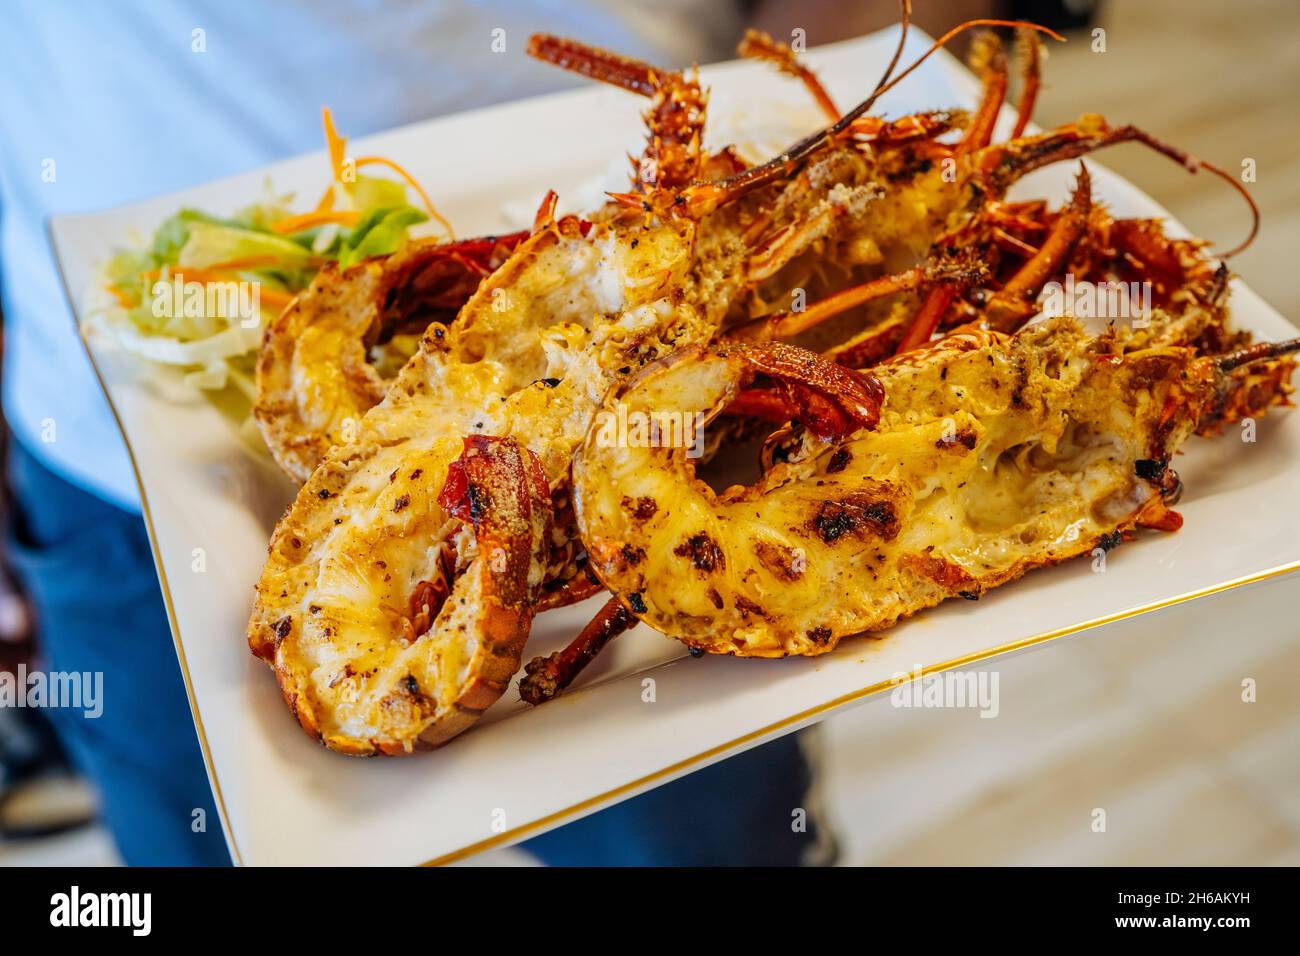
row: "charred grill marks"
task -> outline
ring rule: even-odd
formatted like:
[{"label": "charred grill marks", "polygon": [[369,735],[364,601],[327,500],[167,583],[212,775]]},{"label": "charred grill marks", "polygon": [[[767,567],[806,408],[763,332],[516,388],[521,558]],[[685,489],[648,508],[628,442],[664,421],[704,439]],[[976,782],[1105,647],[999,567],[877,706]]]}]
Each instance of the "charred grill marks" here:
[{"label": "charred grill marks", "polygon": [[893,502],[886,498],[880,498],[864,492],[853,492],[838,500],[829,500],[821,503],[811,525],[825,543],[834,543],[846,535],[862,539],[869,535],[891,541],[898,533],[899,523],[896,509]]},{"label": "charred grill marks", "polygon": [[695,569],[708,573],[725,570],[725,557],[720,547],[708,534],[701,532],[690,537],[673,550],[675,555],[688,558]]}]

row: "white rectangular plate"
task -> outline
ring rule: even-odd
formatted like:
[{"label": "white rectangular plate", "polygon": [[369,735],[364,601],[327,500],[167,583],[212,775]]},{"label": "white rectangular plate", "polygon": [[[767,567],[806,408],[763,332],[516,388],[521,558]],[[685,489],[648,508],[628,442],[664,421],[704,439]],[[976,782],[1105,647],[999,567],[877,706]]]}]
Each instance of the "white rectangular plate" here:
[{"label": "white rectangular plate", "polygon": [[[525,838],[823,717],[885,688],[898,673],[953,667],[1300,567],[1300,512],[1281,503],[1300,501],[1300,470],[1291,467],[1300,438],[1300,416],[1284,411],[1261,421],[1256,442],[1247,445],[1233,430],[1213,442],[1194,440],[1178,466],[1187,486],[1182,532],[1146,535],[1110,555],[1105,573],[1095,573],[1087,560],[1041,571],[974,604],[953,601],[875,639],[850,640],[825,658],[779,661],[686,658],[680,645],[640,627],[614,644],[570,694],[535,711],[503,698],[474,729],[438,752],[400,760],[355,760],[324,751],[301,732],[285,708],[269,670],[249,655],[243,633],[270,531],[294,489],[269,464],[253,459],[215,408],[183,387],[177,375],[138,364],[99,335],[89,334],[87,345],[132,452],[176,644],[228,839],[236,860],[251,864],[406,864],[453,859]],[[589,208],[600,199],[595,184],[620,189],[628,152],[640,150],[642,101],[619,91],[599,87],[441,119],[364,139],[357,149],[398,159],[423,182],[464,236],[495,231],[524,222],[546,189],[558,189],[565,209]],[[132,233],[143,235],[184,204],[224,214],[262,197],[265,180],[309,198],[322,188],[327,164],[319,153],[128,207],[53,219],[51,229],[71,300],[79,304],[97,266]],[[756,64],[727,64],[702,71],[713,92],[709,141],[716,146],[740,137],[776,150],[819,124],[800,86]],[[809,57],[841,104],[857,102],[875,83],[896,42],[894,31],[810,52]],[[975,103],[975,80],[949,57],[940,55],[879,104],[894,117],[918,109]],[[539,618],[527,655],[549,653],[578,631],[600,599]],[[1095,193],[1121,215],[1166,215],[1139,191],[1093,163]],[[1273,339],[1296,331],[1239,282],[1232,298],[1236,323]],[[1017,187],[1017,195],[1064,199],[1073,171],[1064,164],[1035,174]],[[192,571],[193,549],[206,550],[206,572]],[[643,679],[655,678],[654,702],[643,701]],[[928,43],[919,35],[908,44],[913,56]]]}]

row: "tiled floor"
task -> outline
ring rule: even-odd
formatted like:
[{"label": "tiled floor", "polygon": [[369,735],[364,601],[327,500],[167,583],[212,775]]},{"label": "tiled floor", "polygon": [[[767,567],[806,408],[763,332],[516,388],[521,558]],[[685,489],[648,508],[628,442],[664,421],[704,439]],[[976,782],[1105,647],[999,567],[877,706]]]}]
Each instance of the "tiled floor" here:
[{"label": "tiled floor", "polygon": [[[1300,626],[1295,621],[1300,578],[1237,591],[992,662],[1000,673],[1001,713],[990,721],[969,710],[901,710],[878,698],[825,723],[827,797],[842,838],[845,863],[926,864],[1300,864]],[[1300,141],[1292,93],[1300,86],[1300,4],[1287,0],[1226,4],[1212,0],[1112,2],[1104,7],[1107,53],[1092,53],[1085,38],[1053,49],[1037,119],[1047,126],[1103,109],[1114,123],[1132,122],[1234,171],[1246,156],[1256,160],[1259,180],[1251,187],[1265,214],[1260,239],[1233,266],[1267,300],[1294,319],[1300,317],[1300,289],[1293,259],[1300,246]],[[1235,242],[1246,226],[1243,211],[1232,191],[1205,176],[1187,176],[1167,161],[1132,145],[1109,151],[1102,160],[1156,197],[1197,233],[1224,243]],[[0,863],[112,862],[113,852],[102,832],[93,829],[33,846],[0,848]],[[527,862],[521,853],[506,851],[473,862]],[[1243,703],[1241,681],[1257,680],[1258,702]],[[1106,810],[1106,832],[1093,832],[1093,810]]]}]

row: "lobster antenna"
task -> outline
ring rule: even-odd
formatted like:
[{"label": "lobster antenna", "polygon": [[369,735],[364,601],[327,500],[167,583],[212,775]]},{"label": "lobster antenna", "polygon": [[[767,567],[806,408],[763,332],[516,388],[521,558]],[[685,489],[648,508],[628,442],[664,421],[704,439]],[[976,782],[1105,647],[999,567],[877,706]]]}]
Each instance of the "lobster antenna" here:
[{"label": "lobster antenna", "polygon": [[901,29],[898,44],[892,58],[873,91],[873,96],[878,95],[889,80],[898,64],[906,44],[912,10],[912,0],[900,0],[900,15]]},{"label": "lobster antenna", "polygon": [[1257,204],[1242,182],[1222,168],[1163,141],[1143,130],[1131,126],[1127,128],[1138,141],[1182,165],[1188,172],[1195,173],[1203,168],[1232,186],[1249,206],[1252,216],[1252,225],[1249,233],[1245,240],[1230,250],[1216,253],[1220,258],[1226,259],[1243,251],[1252,244],[1258,233],[1261,220],[1261,214]]}]

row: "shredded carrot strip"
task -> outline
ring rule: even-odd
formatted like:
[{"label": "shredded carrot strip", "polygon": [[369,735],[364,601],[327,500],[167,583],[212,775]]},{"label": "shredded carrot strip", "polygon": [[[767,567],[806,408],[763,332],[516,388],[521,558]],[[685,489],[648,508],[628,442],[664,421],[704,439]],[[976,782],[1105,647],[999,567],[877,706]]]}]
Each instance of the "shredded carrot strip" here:
[{"label": "shredded carrot strip", "polygon": [[338,211],[326,210],[319,210],[285,218],[271,224],[269,228],[273,232],[283,235],[294,233],[320,225],[331,223],[337,223],[343,225],[353,225],[360,219],[360,212],[344,210]]},{"label": "shredded carrot strip", "polygon": [[[342,183],[347,138],[339,135],[333,121],[332,114],[328,107],[322,107],[322,121],[334,180],[318,202],[315,214],[325,214],[332,210],[335,199],[335,184]],[[414,177],[396,162],[380,156],[368,156],[355,159],[354,168],[375,164],[382,165],[397,173],[418,195],[430,217],[437,221],[453,241],[455,237],[454,231],[449,223],[436,208],[425,191]],[[295,220],[309,221],[312,226],[322,221],[344,221],[331,219],[308,220],[309,214],[282,221],[271,228],[279,233],[292,232],[298,229],[281,228]]]},{"label": "shredded carrot strip", "polygon": [[259,301],[276,309],[281,310],[296,298],[295,294],[272,289],[260,288],[258,292]]},{"label": "shredded carrot strip", "polygon": [[341,181],[347,138],[340,137],[334,125],[331,112],[328,107],[322,107],[322,119],[332,175],[331,183],[316,205],[316,212],[328,211],[333,208],[335,197],[334,184]]},{"label": "shredded carrot strip", "polygon": [[315,208],[316,212],[322,212],[332,210],[335,199],[335,185],[332,180],[330,184],[322,195]]},{"label": "shredded carrot strip", "polygon": [[259,301],[264,304],[268,305],[277,310],[281,310],[296,298],[295,294],[272,289],[260,288],[258,292]]},{"label": "shredded carrot strip", "polygon": [[322,107],[322,119],[334,181],[341,181],[347,138],[339,136],[333,122],[332,114],[328,107]]},{"label": "shredded carrot strip", "polygon": [[360,157],[354,162],[358,169],[366,165],[378,164],[387,167],[395,172],[417,193],[430,216],[438,222],[447,233],[450,239],[455,239],[454,232],[449,222],[435,208],[427,194],[415,178],[402,167],[395,162],[384,157],[374,156]]},{"label": "shredded carrot strip", "polygon": [[130,294],[126,291],[114,286],[108,285],[104,287],[106,291],[113,295],[120,305],[128,308],[132,306],[132,300]]}]

